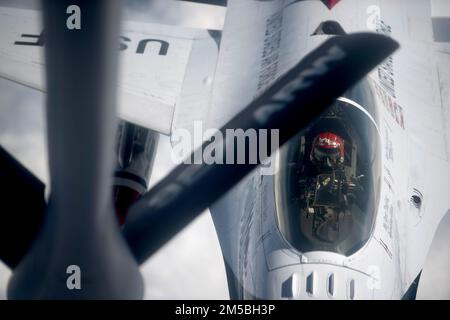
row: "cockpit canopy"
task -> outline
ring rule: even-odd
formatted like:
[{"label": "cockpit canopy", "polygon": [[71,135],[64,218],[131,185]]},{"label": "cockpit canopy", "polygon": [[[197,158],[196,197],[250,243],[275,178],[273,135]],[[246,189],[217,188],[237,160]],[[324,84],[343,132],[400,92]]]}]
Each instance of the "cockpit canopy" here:
[{"label": "cockpit canopy", "polygon": [[[278,159],[280,168],[275,178],[275,191],[279,229],[287,241],[300,252],[317,251],[331,251],[348,256],[354,253],[364,245],[370,237],[375,219],[379,198],[380,170],[380,143],[374,99],[368,81],[363,81],[338,100],[313,124],[292,139],[280,151]],[[343,156],[339,161],[333,161],[337,154],[341,155],[341,147]],[[317,139],[321,139],[321,148],[318,148]],[[318,151],[321,156],[321,162],[315,155]]]}]

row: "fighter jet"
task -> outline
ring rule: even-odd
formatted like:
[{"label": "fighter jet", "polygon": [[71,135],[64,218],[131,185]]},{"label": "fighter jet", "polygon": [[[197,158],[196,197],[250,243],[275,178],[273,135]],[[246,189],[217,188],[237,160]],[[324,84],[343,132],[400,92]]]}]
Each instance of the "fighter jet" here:
[{"label": "fighter jet", "polygon": [[[328,7],[317,1],[252,2],[241,5],[235,16],[227,15],[222,41],[227,47],[240,48],[222,60],[229,61],[238,56],[233,64],[219,61],[218,69],[226,67],[228,77],[259,57],[259,67],[242,76],[244,85],[232,82],[217,95],[215,114],[231,112],[230,106],[237,107],[237,98],[252,97],[267,76],[275,78],[298,59],[327,39],[359,31],[369,30],[391,37],[400,43],[400,49],[363,80],[338,98],[321,117],[292,139],[276,156],[278,171],[275,175],[252,174],[210,208],[219,237],[227,270],[231,296],[235,298],[304,299],[414,299],[424,263],[438,225],[449,209],[446,181],[450,175],[449,156],[449,104],[450,69],[448,17],[432,17],[432,12],[437,12],[430,1],[361,1],[341,0]],[[247,11],[245,20],[239,14]],[[227,34],[228,24],[233,35]]]},{"label": "fighter jet", "polygon": [[[231,299],[388,299],[414,298],[420,273],[437,226],[450,207],[445,192],[445,178],[449,176],[448,113],[449,48],[444,37],[432,24],[430,1],[295,1],[231,1],[213,3],[228,7],[223,30],[203,30],[125,21],[120,32],[110,32],[121,40],[115,49],[112,35],[106,33],[103,52],[91,42],[54,27],[65,19],[49,16],[60,12],[65,4],[44,6],[44,29],[40,23],[39,13],[15,9],[0,9],[1,27],[0,76],[49,93],[48,108],[52,195],[47,205],[37,196],[41,215],[33,215],[35,228],[21,229],[21,221],[13,221],[11,229],[26,233],[20,246],[6,246],[1,256],[14,271],[9,290],[10,298],[46,298],[139,297],[142,290],[136,268],[206,207],[210,207],[226,268]],[[181,128],[193,133],[196,121],[201,121],[205,128],[280,129],[280,143],[285,145],[270,158],[276,169],[270,174],[257,164],[235,165],[182,165],[149,191],[144,194],[154,151],[153,131],[172,135],[174,148],[178,144],[173,134]],[[98,228],[82,229],[94,221],[75,217],[81,209],[95,216],[108,207],[106,168],[93,167],[79,177],[65,173],[70,164],[82,171],[110,154],[96,150],[107,137],[100,121],[110,122],[113,113],[104,106],[110,99],[97,98],[98,110],[81,141],[94,141],[83,147],[73,136],[82,121],[90,118],[89,109],[59,111],[56,107],[65,101],[73,108],[96,92],[81,85],[81,96],[70,95],[80,72],[65,65],[80,57],[85,59],[121,55],[118,86],[97,87],[100,97],[117,88],[119,117],[123,118],[116,149],[116,184],[130,189],[123,206],[115,202],[124,226],[122,230],[102,215],[112,235],[105,240]],[[68,261],[78,261],[92,282],[85,292],[67,291],[66,284],[57,273],[69,265]],[[25,173],[14,175],[34,182],[31,194],[42,193],[42,185]],[[91,162],[76,163],[76,153],[88,154]],[[86,19],[92,28],[99,8],[92,4],[93,14]],[[74,64],[93,73],[93,65],[79,60]],[[100,24],[106,30],[117,9],[107,7],[113,13]],[[112,250],[121,257],[108,272]],[[107,242],[101,254],[88,244]],[[384,60],[396,47],[390,37],[400,43],[400,51]],[[8,163],[19,172],[25,171],[5,154]],[[125,269],[130,278],[112,280]],[[35,265],[50,266],[48,271],[40,271]],[[67,115],[77,115],[73,127]],[[25,212],[32,211],[32,203],[27,203]],[[105,275],[93,281],[101,269]],[[43,257],[43,252],[53,252],[52,257]],[[83,186],[90,182],[92,186],[87,192]],[[366,75],[380,61],[385,62]]]}]

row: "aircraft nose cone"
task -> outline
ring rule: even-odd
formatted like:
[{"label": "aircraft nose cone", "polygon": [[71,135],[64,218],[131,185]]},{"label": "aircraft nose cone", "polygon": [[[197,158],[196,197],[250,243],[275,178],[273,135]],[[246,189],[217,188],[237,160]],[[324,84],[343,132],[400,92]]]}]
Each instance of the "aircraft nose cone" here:
[{"label": "aircraft nose cone", "polygon": [[310,299],[326,300],[330,299],[335,300],[361,300],[372,299],[375,286],[374,279],[368,274],[352,269],[346,267],[328,264],[305,264],[289,266],[275,270],[270,273],[267,291],[270,299],[293,299],[297,300]]}]

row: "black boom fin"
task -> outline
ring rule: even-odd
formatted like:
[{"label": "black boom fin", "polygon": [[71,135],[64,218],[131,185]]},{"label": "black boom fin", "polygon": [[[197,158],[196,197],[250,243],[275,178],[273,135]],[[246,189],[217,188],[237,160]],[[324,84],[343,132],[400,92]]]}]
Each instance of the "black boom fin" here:
[{"label": "black boom fin", "polygon": [[334,35],[339,36],[346,35],[346,33],[342,26],[336,21],[332,20],[329,20],[322,22],[311,35],[311,36],[320,35]]},{"label": "black boom fin", "polygon": [[404,295],[403,294],[402,300],[416,300],[416,296],[419,283],[422,271],[423,270],[421,270],[408,289]]}]

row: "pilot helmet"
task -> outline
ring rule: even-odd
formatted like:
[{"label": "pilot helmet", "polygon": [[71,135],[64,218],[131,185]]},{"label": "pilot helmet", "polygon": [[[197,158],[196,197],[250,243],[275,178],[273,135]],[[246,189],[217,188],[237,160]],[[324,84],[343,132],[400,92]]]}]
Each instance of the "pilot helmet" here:
[{"label": "pilot helmet", "polygon": [[317,164],[326,166],[334,169],[335,168],[344,162],[344,141],[341,137],[336,134],[329,132],[322,132],[315,137],[312,144],[311,152],[310,157],[312,162]]}]

